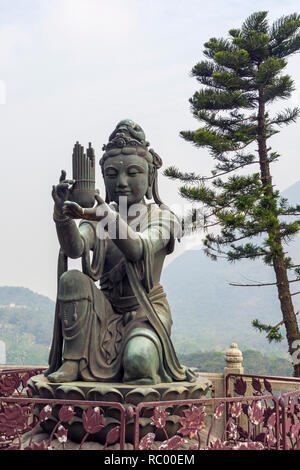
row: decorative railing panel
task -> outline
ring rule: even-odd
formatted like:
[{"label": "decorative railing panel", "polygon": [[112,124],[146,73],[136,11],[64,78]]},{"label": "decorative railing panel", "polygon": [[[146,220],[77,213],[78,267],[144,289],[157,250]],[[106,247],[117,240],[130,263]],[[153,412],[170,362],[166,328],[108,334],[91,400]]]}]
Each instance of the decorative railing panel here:
[{"label": "decorative railing panel", "polygon": [[[191,450],[248,450],[279,449],[279,404],[277,399],[271,395],[266,396],[256,397],[205,399],[162,402],[140,403],[137,407],[135,413],[135,449],[177,450],[184,448]],[[139,441],[139,420],[143,410],[153,407],[152,421],[156,431],[162,431],[166,438],[158,447],[154,447],[156,434],[150,432]],[[178,420],[179,425],[177,435],[169,438],[166,429],[169,410],[174,406],[182,408],[182,415]],[[215,438],[213,431],[217,421],[224,416],[227,408],[227,414],[222,438]],[[206,415],[206,409],[208,405],[213,405],[213,414]],[[243,420],[247,422],[247,427],[243,428],[240,424]],[[196,442],[185,441],[185,437],[196,440]],[[269,406],[269,402],[273,402],[273,406]]]},{"label": "decorative railing panel", "polygon": [[[76,423],[76,411],[82,408],[82,422],[84,431],[85,431],[80,443],[78,443],[77,449],[81,450],[86,440],[96,434],[101,432],[104,427],[104,417],[103,408],[113,408],[120,413],[120,426],[113,427],[106,432],[106,438],[103,449],[118,442],[120,450],[124,450],[125,438],[125,430],[126,410],[122,405],[114,402],[103,402],[72,400],[54,400],[30,398],[10,397],[0,397],[0,449],[19,450],[49,450],[53,449],[53,442],[55,439],[60,443],[62,449],[67,449],[66,445],[68,440],[68,434],[70,427]],[[52,418],[54,410],[57,420],[48,438],[39,443],[34,443],[34,437],[37,430],[41,425]],[[31,431],[31,436],[28,445],[23,446],[22,436],[29,431]],[[32,419],[35,410],[38,405],[40,407],[38,418]]]},{"label": "decorative railing panel", "polygon": [[[280,396],[285,393],[294,391],[300,389],[300,378],[290,377],[281,377],[267,376],[248,374],[244,374],[229,373],[225,379],[225,396],[227,397],[236,394],[241,395],[245,394],[250,395],[255,395],[263,393],[263,391],[267,391],[269,393],[271,389],[274,396]],[[240,379],[243,380],[239,386]]]},{"label": "decorative railing panel", "polygon": [[300,450],[300,391],[295,392],[291,392],[283,395],[282,396],[279,401],[282,412],[281,417],[282,439],[282,450]]},{"label": "decorative railing panel", "polygon": [[27,397],[30,393],[30,391],[27,387],[27,383],[30,378],[35,375],[41,374],[46,368],[34,368],[30,369],[26,368],[27,369],[7,369],[0,371],[0,396],[4,397],[17,396],[21,396],[25,394]]}]

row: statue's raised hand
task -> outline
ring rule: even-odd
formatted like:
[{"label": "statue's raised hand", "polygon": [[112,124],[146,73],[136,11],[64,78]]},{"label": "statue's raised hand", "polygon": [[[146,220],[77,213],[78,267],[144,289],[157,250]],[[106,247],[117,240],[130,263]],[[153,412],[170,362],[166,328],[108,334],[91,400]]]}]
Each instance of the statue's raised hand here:
[{"label": "statue's raised hand", "polygon": [[63,206],[66,200],[67,201],[70,197],[70,192],[75,181],[73,180],[67,180],[66,178],[66,174],[65,170],[62,170],[58,185],[52,187],[52,197],[55,203],[55,205],[56,209],[60,212],[62,212]]}]

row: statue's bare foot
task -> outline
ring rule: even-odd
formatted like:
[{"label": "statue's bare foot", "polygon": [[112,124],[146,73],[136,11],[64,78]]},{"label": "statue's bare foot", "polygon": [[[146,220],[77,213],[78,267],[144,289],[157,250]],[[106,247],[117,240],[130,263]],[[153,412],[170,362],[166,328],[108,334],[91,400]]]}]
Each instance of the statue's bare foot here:
[{"label": "statue's bare foot", "polygon": [[51,382],[57,383],[66,382],[72,382],[78,380],[79,365],[77,361],[68,360],[63,363],[63,364],[57,371],[53,373],[48,375],[47,379]]}]

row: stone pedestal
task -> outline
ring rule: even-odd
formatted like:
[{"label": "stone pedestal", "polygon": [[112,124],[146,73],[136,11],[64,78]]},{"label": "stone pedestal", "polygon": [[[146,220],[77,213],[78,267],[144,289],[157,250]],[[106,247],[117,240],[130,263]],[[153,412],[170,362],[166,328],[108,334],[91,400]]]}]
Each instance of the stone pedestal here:
[{"label": "stone pedestal", "polygon": [[[176,401],[183,400],[205,398],[212,384],[208,379],[199,377],[195,383],[185,382],[162,383],[155,385],[129,385],[121,383],[86,382],[58,383],[50,383],[44,375],[39,375],[31,378],[28,384],[34,398],[45,398],[49,400],[73,400],[118,403],[123,405],[126,410],[129,406],[135,407],[140,403],[160,401],[175,401],[167,410],[170,414],[167,419],[166,430],[170,437],[176,434],[180,426],[178,421],[187,405],[177,405]],[[102,406],[102,411],[104,418],[104,428],[99,432],[90,436],[90,440],[105,443],[107,433],[114,427],[120,425],[120,411],[115,407],[111,406],[107,407]],[[82,412],[90,406],[83,404],[75,407],[76,414],[71,422],[67,425],[69,438],[75,442],[81,442],[86,432],[82,424]],[[157,440],[164,440],[165,436],[161,430],[157,430],[151,423],[151,417],[154,411],[153,407],[145,407],[141,412],[139,422],[139,432],[140,438],[150,432],[156,432]],[[58,421],[59,406],[54,406],[51,417],[42,423],[43,430],[50,434]],[[127,443],[132,443],[134,435],[134,420],[129,418],[126,422],[126,434],[125,439]],[[37,416],[44,405],[37,405],[35,411]]]}]

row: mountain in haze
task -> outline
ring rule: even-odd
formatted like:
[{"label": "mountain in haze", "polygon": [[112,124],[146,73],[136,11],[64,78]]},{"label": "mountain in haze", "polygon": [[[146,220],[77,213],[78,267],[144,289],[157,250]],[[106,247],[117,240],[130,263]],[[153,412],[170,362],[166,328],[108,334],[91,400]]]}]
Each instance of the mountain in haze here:
[{"label": "mountain in haze", "polygon": [[282,196],[285,198],[287,198],[291,205],[292,204],[293,205],[300,204],[300,180],[295,183],[282,192]]},{"label": "mountain in haze", "polygon": [[5,286],[0,288],[0,340],[5,343],[6,360],[6,364],[15,365],[27,365],[38,366],[47,364],[53,328],[54,310],[55,306],[54,302],[47,297],[37,294],[26,288],[20,287],[9,287]]},{"label": "mountain in haze", "polygon": [[[240,349],[255,349],[263,352],[283,355],[287,355],[288,346],[285,339],[281,343],[268,343],[264,335],[253,328],[251,324],[252,320],[257,319],[264,323],[274,325],[280,322],[282,318],[276,286],[256,287],[239,287],[228,285],[232,283],[248,284],[253,282],[266,283],[276,282],[273,270],[261,261],[252,261],[244,260],[230,263],[220,257],[217,261],[213,261],[204,254],[201,245],[193,249],[186,251],[170,263],[163,271],[161,282],[165,289],[172,313],[173,321],[172,336],[176,349],[182,354],[189,353],[199,350],[223,350],[229,346],[231,342],[237,342]],[[282,196],[287,198],[292,205],[300,202],[300,180],[283,192]],[[300,237],[298,234],[287,248],[288,253],[292,256],[295,264],[300,264]],[[295,310],[300,309],[300,295],[293,297]],[[297,284],[291,284],[291,292],[298,291]],[[285,338],[285,330],[282,326],[282,333]]]},{"label": "mountain in haze", "polygon": [[54,311],[54,302],[47,297],[34,292],[27,288],[21,287],[17,287],[5,286],[0,288],[0,308],[11,305],[15,304],[16,308],[20,308],[24,307],[33,309],[34,311],[45,312]]},{"label": "mountain in haze", "polygon": [[9,329],[11,325],[19,332],[34,335],[36,342],[42,345],[48,346],[51,341],[55,304],[52,300],[45,296],[33,292],[27,288],[19,287],[11,287],[5,286],[0,288],[0,324],[3,329]]},{"label": "mountain in haze", "polygon": [[257,262],[230,264],[225,260],[213,261],[204,254],[202,250],[190,250],[174,260],[163,272],[161,283],[164,287],[171,309],[173,320],[172,337],[177,351],[184,353],[188,353],[200,350],[224,350],[233,342],[237,342],[240,349],[254,349],[265,352],[274,352],[282,354],[288,349],[285,341],[279,344],[268,344],[263,334],[258,333],[251,325],[251,321],[257,318],[262,322],[275,325],[282,319],[275,287],[240,287],[230,286],[228,282],[239,282],[246,283],[250,280],[257,280],[263,282],[274,282],[272,271]]}]

